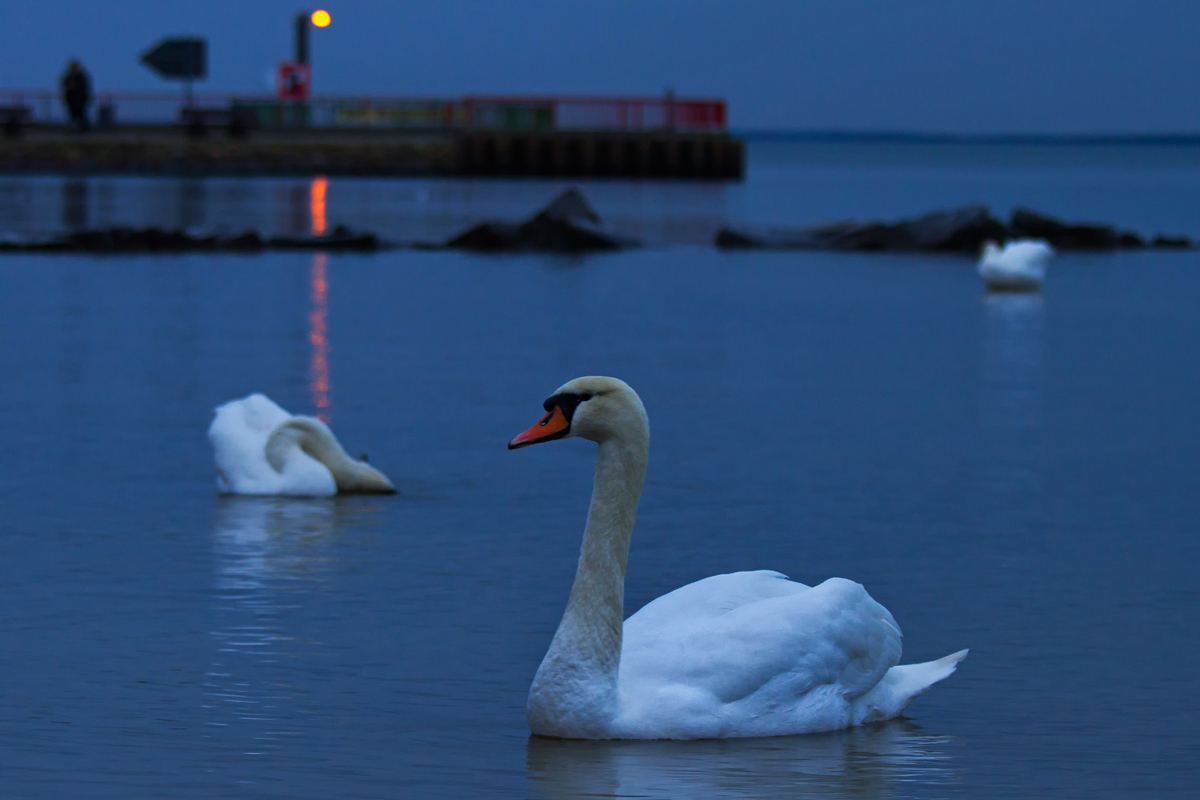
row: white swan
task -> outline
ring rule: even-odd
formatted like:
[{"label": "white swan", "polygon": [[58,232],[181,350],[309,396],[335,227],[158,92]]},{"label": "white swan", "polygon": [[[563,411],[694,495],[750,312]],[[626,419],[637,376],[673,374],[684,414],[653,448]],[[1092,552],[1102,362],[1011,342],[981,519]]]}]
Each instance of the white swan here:
[{"label": "white swan", "polygon": [[378,470],[363,462],[350,458],[326,424],[313,417],[291,415],[261,393],[228,402],[216,408],[207,434],[214,451],[218,488],[221,493],[255,495],[327,496],[339,493],[392,493],[396,491],[390,480]]},{"label": "white swan", "polygon": [[640,397],[625,383],[610,377],[583,377],[567,383],[544,403],[545,417],[509,443],[510,449],[575,435],[598,443],[596,475],[576,576],[561,623],[535,677],[527,703],[528,723],[533,734],[563,738],[686,739],[785,735],[832,730],[898,716],[912,698],[953,672],[967,650],[928,663],[900,666],[901,632],[890,614],[857,583],[835,577],[811,588],[771,571],[738,572],[706,578],[659,597],[622,623],[626,561],[648,458],[649,425]]},{"label": "white swan", "polygon": [[978,266],[978,272],[989,289],[999,291],[1035,291],[1041,288],[1045,278],[1047,263],[1054,254],[1053,248],[1045,241],[1033,239],[1021,239],[1008,242],[1002,249],[994,242],[986,242]]}]

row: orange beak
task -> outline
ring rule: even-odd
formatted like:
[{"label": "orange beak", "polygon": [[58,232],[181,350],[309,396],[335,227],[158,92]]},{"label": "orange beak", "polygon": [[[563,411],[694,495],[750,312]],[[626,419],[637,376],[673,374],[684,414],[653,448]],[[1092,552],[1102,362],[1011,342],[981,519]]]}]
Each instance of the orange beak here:
[{"label": "orange beak", "polygon": [[569,432],[570,424],[560,408],[556,406],[537,423],[510,441],[507,449],[515,449],[526,446],[563,437]]}]

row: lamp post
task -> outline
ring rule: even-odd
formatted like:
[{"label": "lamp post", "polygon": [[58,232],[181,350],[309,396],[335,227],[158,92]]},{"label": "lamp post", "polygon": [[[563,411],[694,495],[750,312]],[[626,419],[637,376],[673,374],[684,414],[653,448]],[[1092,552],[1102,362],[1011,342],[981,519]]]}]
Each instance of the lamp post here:
[{"label": "lamp post", "polygon": [[[311,73],[309,39],[309,26],[324,28],[331,24],[331,15],[322,8],[310,13],[306,11],[297,14],[294,21],[294,57],[292,61],[282,63],[279,68],[278,83],[278,94],[282,100],[303,101],[309,98],[311,85]],[[302,109],[300,113],[305,116],[307,112]]]},{"label": "lamp post", "polygon": [[300,64],[309,65],[309,25],[323,29],[331,24],[331,16],[329,12],[321,8],[311,13],[305,11],[298,14],[295,19],[295,62]]},{"label": "lamp post", "polygon": [[309,14],[306,12],[300,12],[295,19],[295,39],[294,56],[293,61],[298,64],[305,65],[309,65]]}]

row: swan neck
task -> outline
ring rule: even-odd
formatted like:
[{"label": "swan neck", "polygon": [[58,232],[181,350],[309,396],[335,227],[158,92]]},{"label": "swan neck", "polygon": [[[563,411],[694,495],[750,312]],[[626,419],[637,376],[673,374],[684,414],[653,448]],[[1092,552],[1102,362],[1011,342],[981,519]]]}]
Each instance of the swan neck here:
[{"label": "swan neck", "polygon": [[266,448],[268,459],[278,470],[284,459],[283,453],[292,442],[299,447],[302,451],[326,467],[333,477],[339,492],[362,492],[387,493],[396,491],[388,478],[379,471],[367,464],[357,461],[349,456],[325,423],[315,418],[302,416],[295,416],[278,426],[269,439]]},{"label": "swan neck", "polygon": [[646,449],[634,447],[615,439],[600,444],[597,455],[596,473],[576,576],[567,610],[584,613],[588,609],[603,609],[607,616],[615,618],[616,651],[619,655],[621,627],[623,616],[623,588],[632,534],[647,464]]},{"label": "swan neck", "polygon": [[630,440],[615,438],[599,443],[595,481],[575,578],[565,613],[532,687],[528,712],[533,732],[549,735],[604,735],[617,710],[617,682],[622,641],[624,581],[632,533],[648,460],[648,436]]},{"label": "swan neck", "polygon": [[300,432],[300,446],[306,453],[327,467],[340,484],[347,474],[352,472],[356,463],[346,452],[326,425],[317,420],[303,417],[294,417],[292,423]]}]

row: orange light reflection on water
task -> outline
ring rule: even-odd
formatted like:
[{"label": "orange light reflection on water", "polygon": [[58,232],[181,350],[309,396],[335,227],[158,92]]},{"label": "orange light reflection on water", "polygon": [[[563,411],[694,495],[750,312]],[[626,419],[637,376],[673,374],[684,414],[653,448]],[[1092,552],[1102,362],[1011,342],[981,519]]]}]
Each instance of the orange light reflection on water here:
[{"label": "orange light reflection on water", "polygon": [[312,306],[308,316],[309,326],[309,338],[312,349],[310,365],[310,389],[312,393],[313,404],[317,411],[316,416],[327,424],[331,422],[332,411],[329,397],[330,385],[328,356],[330,347],[327,328],[328,302],[327,254],[318,252],[313,258],[310,281]]},{"label": "orange light reflection on water", "polygon": [[327,229],[326,206],[326,194],[328,183],[327,177],[322,176],[313,177],[310,187],[310,211],[312,235],[325,235]]}]

